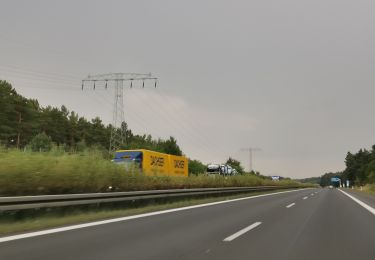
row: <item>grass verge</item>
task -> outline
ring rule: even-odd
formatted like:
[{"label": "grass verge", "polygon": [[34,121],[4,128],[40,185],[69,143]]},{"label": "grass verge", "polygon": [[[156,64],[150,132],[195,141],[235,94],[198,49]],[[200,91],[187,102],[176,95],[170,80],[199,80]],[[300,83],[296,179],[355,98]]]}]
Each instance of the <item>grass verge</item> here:
[{"label": "grass verge", "polygon": [[264,177],[251,174],[227,177],[219,176],[208,176],[204,175],[184,177],[156,176],[145,176],[137,172],[127,172],[123,167],[114,164],[109,160],[104,158],[100,152],[96,151],[89,151],[78,154],[72,154],[56,151],[37,153],[39,152],[25,152],[13,149],[0,148],[0,196],[44,195],[51,194],[84,193],[107,192],[111,186],[111,191],[126,191],[162,189],[199,188],[222,187],[257,186],[273,185],[286,186],[303,186],[303,184],[290,180],[284,180],[276,182]]},{"label": "grass verge", "polygon": [[168,203],[162,204],[156,204],[148,205],[136,208],[124,208],[85,210],[79,209],[60,215],[53,213],[49,213],[39,216],[32,216],[24,218],[20,220],[9,218],[0,219],[0,236],[10,235],[25,232],[41,230],[69,225],[101,220],[120,217],[135,215],[144,213],[195,205],[225,200],[271,193],[277,192],[282,190],[274,190],[272,191],[245,193],[241,194],[216,197],[194,198],[189,198]]},{"label": "grass verge", "polygon": [[373,195],[375,195],[375,184],[368,184],[364,186],[362,190],[359,188],[355,188],[359,191],[360,191]]}]

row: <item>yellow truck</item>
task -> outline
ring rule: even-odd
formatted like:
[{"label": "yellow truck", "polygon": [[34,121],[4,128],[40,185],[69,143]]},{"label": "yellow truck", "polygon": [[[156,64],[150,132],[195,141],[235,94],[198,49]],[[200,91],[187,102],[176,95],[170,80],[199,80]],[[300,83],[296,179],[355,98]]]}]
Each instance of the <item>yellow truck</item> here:
[{"label": "yellow truck", "polygon": [[130,169],[133,168],[139,169],[142,173],[148,176],[175,176],[188,177],[188,159],[184,156],[178,156],[162,153],[152,151],[143,149],[138,149],[136,150],[119,150],[115,152],[115,158],[112,160],[116,163],[120,164],[124,164],[126,168]]}]

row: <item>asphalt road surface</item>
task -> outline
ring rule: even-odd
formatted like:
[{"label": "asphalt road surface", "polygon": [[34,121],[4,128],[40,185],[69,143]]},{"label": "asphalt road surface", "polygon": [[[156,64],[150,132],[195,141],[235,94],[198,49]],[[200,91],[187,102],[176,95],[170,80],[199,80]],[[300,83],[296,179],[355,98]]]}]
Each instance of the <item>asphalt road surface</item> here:
[{"label": "asphalt road surface", "polygon": [[375,198],[346,190],[345,191],[370,206],[370,210],[362,206],[337,189],[308,189],[267,196],[190,209],[83,228],[21,239],[0,242],[0,260],[30,259],[43,260],[81,259],[85,260],[150,259],[162,260],[185,259],[283,259],[287,260],[318,259],[375,259],[375,214],[370,211],[375,204]]}]

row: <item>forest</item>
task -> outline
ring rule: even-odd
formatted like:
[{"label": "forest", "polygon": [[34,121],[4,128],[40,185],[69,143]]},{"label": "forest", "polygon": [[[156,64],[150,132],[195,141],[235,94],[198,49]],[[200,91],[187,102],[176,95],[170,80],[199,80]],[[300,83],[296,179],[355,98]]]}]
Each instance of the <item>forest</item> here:
[{"label": "forest", "polygon": [[321,176],[320,181],[321,186],[327,186],[331,184],[330,181],[332,177],[339,177],[344,184],[348,179],[351,187],[353,184],[357,186],[362,186],[368,184],[375,184],[375,145],[373,145],[371,150],[361,149],[357,153],[348,152],[346,156],[345,161],[346,168],[341,172],[330,172],[325,174]]},{"label": "forest", "polygon": [[[4,146],[22,149],[26,148],[48,150],[50,147],[48,140],[70,152],[79,151],[85,148],[94,146],[98,149],[108,150],[111,130],[114,128],[111,124],[105,125],[99,117],[89,120],[79,116],[75,111],[69,111],[64,105],[60,108],[49,106],[45,107],[41,107],[36,99],[28,99],[17,93],[10,83],[0,80],[0,144]],[[181,156],[182,152],[178,145],[176,139],[172,137],[166,140],[159,139],[155,140],[151,135],[139,135],[135,134],[128,127],[124,121],[121,126],[125,133],[125,141],[121,148],[125,149],[142,148]]]}]

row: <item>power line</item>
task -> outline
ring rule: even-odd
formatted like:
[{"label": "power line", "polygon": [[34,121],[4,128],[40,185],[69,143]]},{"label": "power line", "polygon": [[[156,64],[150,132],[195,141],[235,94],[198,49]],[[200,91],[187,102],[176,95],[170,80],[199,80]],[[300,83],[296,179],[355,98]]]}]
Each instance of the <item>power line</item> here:
[{"label": "power line", "polygon": [[88,65],[86,64],[92,65],[90,60],[79,58],[77,56],[73,56],[70,52],[63,52],[60,50],[50,48],[45,46],[41,47],[40,44],[36,44],[28,42],[17,40],[12,39],[9,35],[5,35],[2,33],[1,35],[0,33],[0,37],[3,41],[7,41],[12,43],[12,45],[16,44],[27,48],[31,48],[43,53],[49,53],[54,55],[58,55],[65,58],[67,57],[72,59],[83,64]]},{"label": "power line", "polygon": [[[126,114],[127,119],[128,118],[132,120],[130,121],[134,123],[141,129],[146,129],[149,127],[143,123],[148,121],[141,115],[141,113],[134,113],[134,112],[131,106],[125,102],[124,103],[124,111],[128,112]],[[105,95],[100,95],[112,108],[113,106],[113,102],[108,100]],[[160,127],[158,125],[158,131],[156,131],[159,136],[161,132],[161,131]],[[94,93],[96,93],[99,95],[98,91],[94,91]],[[128,120],[125,122],[129,124],[129,120]],[[142,134],[146,134],[146,132],[142,132]],[[154,129],[155,129],[154,125],[153,128]],[[139,111],[139,107],[138,110],[137,112]]]},{"label": "power line", "polygon": [[[73,83],[75,86],[77,81],[68,79],[65,81],[70,83],[65,83],[59,78],[52,76],[43,73],[39,71],[35,71],[19,72],[23,69],[16,69],[10,73],[15,74],[18,79],[25,80],[40,82],[48,82],[49,85],[58,85],[60,88],[53,88],[38,86],[28,85],[23,87],[30,88],[49,90],[79,90],[75,87],[71,87]],[[96,90],[105,89],[106,82],[105,81],[95,81],[95,86]],[[135,117],[133,117],[130,112],[128,115],[141,126],[141,128],[147,129],[147,126],[144,125],[141,120],[138,119],[139,114]],[[155,111],[155,108],[149,105],[150,102],[148,102],[142,99],[144,104],[149,107],[151,111]],[[159,127],[159,135],[163,137],[162,132]],[[165,113],[159,113],[165,118],[167,118]],[[174,123],[172,119],[172,123],[168,125],[175,126],[175,121]],[[112,101],[107,103],[113,106]],[[144,83],[142,82],[141,86],[144,87]],[[205,147],[206,151],[210,151]],[[69,87],[62,86],[64,85],[69,86]],[[129,106],[127,110],[131,109]],[[135,84],[134,87],[138,87]],[[134,95],[137,92],[133,92]],[[97,91],[95,93],[99,94]],[[144,122],[147,120],[143,120]],[[178,128],[173,127],[176,129]],[[139,76],[141,75],[136,75]],[[181,128],[184,129],[186,128]]]},{"label": "power line", "polygon": [[22,73],[7,71],[8,72],[1,71],[1,75],[2,74],[4,78],[10,77],[14,77],[16,79],[24,79],[42,82],[53,83],[62,85],[60,84],[63,84],[73,86],[79,84],[79,82],[77,79],[76,81],[70,80],[65,80],[56,79],[48,77],[41,76],[35,75],[29,75]]},{"label": "power line", "polygon": [[[178,110],[170,100],[161,92],[157,91],[159,95],[165,102],[153,96],[153,102],[148,102],[143,99],[143,103],[153,111],[155,111],[155,107],[160,110],[160,115],[170,123],[167,124],[176,130],[176,133],[180,133],[201,147],[210,154],[215,153],[219,150],[223,151],[215,142],[211,143],[208,137],[197,133],[202,132],[202,128],[200,129],[195,125],[200,122],[189,123],[189,121],[184,113],[179,113],[177,114],[173,112]],[[77,90],[71,85],[76,85],[78,80],[77,76],[59,74],[57,73],[45,73],[40,71],[14,66],[6,66],[0,65],[3,68],[18,79],[35,81],[40,82],[48,82],[48,84],[60,86],[57,88],[52,88],[37,86],[24,86],[28,88],[32,88],[50,90]],[[142,87],[146,86],[145,85],[144,81],[150,79],[154,79],[156,84],[156,78],[150,78],[151,74],[125,73],[114,73],[110,74],[105,74],[90,76],[82,82],[88,85],[90,83],[93,88],[100,88],[107,89],[109,82],[114,82],[114,77],[120,77],[118,80],[130,82],[130,87],[133,87],[133,81],[142,81]],[[124,107],[123,102],[123,98],[116,98],[115,96],[114,102],[110,105],[115,106]],[[113,108],[113,118],[120,117],[119,124],[123,123],[121,112],[124,109],[117,109],[117,114]],[[131,117],[133,118],[145,127],[137,117]],[[171,107],[165,108],[166,104]],[[121,94],[121,90],[117,95],[117,96]],[[118,102],[116,106],[116,101]]]},{"label": "power line", "polygon": [[[194,135],[209,147],[211,147],[211,151],[213,150],[212,148],[214,148],[215,152],[218,150],[222,152],[223,154],[228,155],[226,151],[219,147],[216,142],[211,142],[209,138],[205,135],[200,134],[200,135],[195,133],[201,132],[205,133],[202,126],[199,127],[199,120],[195,120],[193,124],[188,124],[189,120],[187,118],[185,114],[179,114],[179,119],[183,118],[184,120],[180,121],[185,125],[185,129],[189,129],[193,134]],[[177,109],[173,104],[172,102],[168,102],[167,97],[159,90],[157,90],[158,94],[165,100],[165,103],[167,103],[171,106],[172,106],[174,111],[178,110]],[[174,115],[174,112],[170,114]]]},{"label": "power line", "polygon": [[[153,102],[145,102],[144,99],[137,95],[134,96],[136,96],[140,99],[142,99],[144,104],[146,104],[146,106],[150,108],[150,110],[154,112],[159,110],[159,113],[158,114],[164,119],[168,126],[169,126],[174,129],[176,134],[180,134],[179,133],[187,139],[191,140],[194,143],[196,143],[196,139],[192,137],[192,135],[188,133],[187,128],[183,127],[179,128],[178,126],[182,124],[180,124],[180,119],[176,120],[172,119],[174,118],[168,116],[169,112],[168,109],[164,110],[164,106],[163,103],[156,102],[157,99],[153,98],[152,99]],[[210,149],[209,149],[201,143],[199,141],[197,144],[204,150],[209,153],[211,153]],[[163,109],[163,111],[162,111],[159,109]]]},{"label": "power line", "polygon": [[[175,129],[177,134],[182,136],[187,140],[193,140],[190,135],[186,135],[178,130],[180,130],[174,126],[179,125],[175,123],[177,122],[169,121],[168,117],[164,116],[164,114],[159,111],[157,111],[158,106],[152,106],[153,102],[148,102],[148,101],[137,94],[137,89],[131,89],[133,90],[127,89],[127,91],[132,91],[132,97],[136,97],[139,101],[136,102],[143,105],[142,107],[146,107],[150,110],[146,112],[148,113],[157,114],[159,118],[163,118],[165,121],[166,125],[170,126]],[[133,113],[131,106],[129,106],[124,110],[127,111],[127,117],[128,117],[133,120],[144,129],[150,128],[150,125],[146,125],[142,122],[147,122],[148,120],[143,117],[141,112],[140,114],[138,109],[137,113]],[[160,137],[165,135],[160,134],[164,132],[160,127],[160,124],[156,125]],[[201,149],[205,150],[206,152],[210,152],[209,150],[200,143],[197,144],[198,148],[201,144]],[[104,95],[102,95],[102,97],[107,103],[111,103],[106,99]],[[153,125],[152,128],[155,129],[155,125]],[[125,101],[124,105],[125,107],[126,103]],[[133,115],[136,114],[135,118]],[[98,91],[94,92],[98,93]]]},{"label": "power line", "polygon": [[42,76],[50,75],[53,77],[63,79],[65,80],[69,78],[76,81],[79,80],[80,82],[81,78],[80,77],[76,75],[55,73],[56,72],[45,72],[33,69],[27,68],[11,65],[0,65],[1,68],[4,68],[9,70],[18,71],[22,73],[29,73],[44,75]]},{"label": "power line", "polygon": [[[180,112],[176,118],[171,116],[176,114],[170,111],[178,111],[174,107],[170,108],[164,108],[165,104],[172,105],[167,99],[165,102],[160,102],[157,97],[162,97],[159,95],[154,98],[154,95],[150,95],[146,97],[137,92],[138,88],[133,84],[133,88],[126,88],[127,91],[132,91],[131,97],[135,97],[140,101],[136,103],[142,104],[142,108],[148,108],[149,111],[147,113],[157,114],[159,119],[164,120],[166,124],[171,128],[169,129],[174,129],[176,134],[180,136],[184,137],[184,139],[189,140],[202,150],[209,154],[216,153],[216,149],[211,145],[204,145],[204,142],[199,141],[200,135],[190,129],[190,127],[185,127],[180,123],[184,123],[185,120],[181,120]],[[137,119],[137,122],[141,125],[146,129],[151,126],[146,126],[138,120],[138,116],[141,118],[142,113],[138,111],[137,116],[132,119]],[[131,106],[126,109],[127,113],[127,117],[129,117],[133,114]],[[98,83],[95,89],[99,90],[102,85],[98,87]],[[111,103],[103,95],[102,97],[107,100],[107,103]],[[146,122],[147,120],[143,118],[143,122]],[[158,125],[158,129],[161,130],[161,129]],[[160,131],[161,134],[164,131]]]}]

